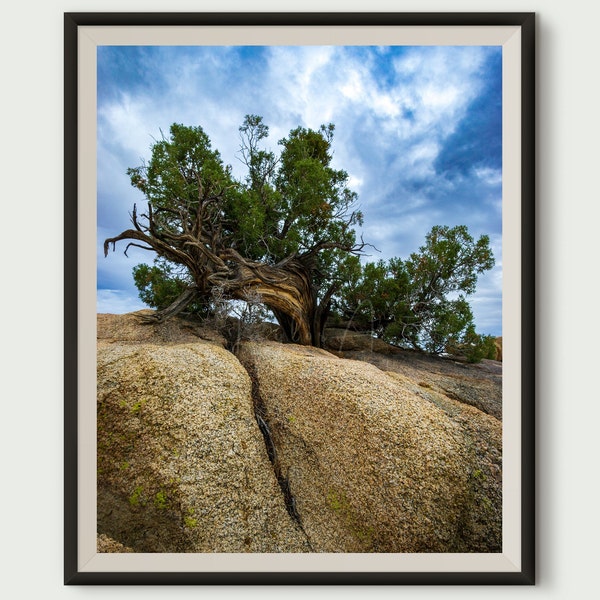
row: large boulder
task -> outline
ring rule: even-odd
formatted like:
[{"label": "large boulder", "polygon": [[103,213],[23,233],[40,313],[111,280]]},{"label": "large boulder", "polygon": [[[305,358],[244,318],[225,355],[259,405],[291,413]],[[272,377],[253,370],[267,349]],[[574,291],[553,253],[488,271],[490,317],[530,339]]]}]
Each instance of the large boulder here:
[{"label": "large boulder", "polygon": [[112,343],[120,342],[137,343],[171,344],[189,342],[208,341],[223,347],[226,345],[226,339],[220,334],[195,319],[187,319],[183,317],[172,317],[162,322],[151,321],[156,311],[144,309],[132,313],[120,314],[101,313],[97,315],[97,338],[99,342]]},{"label": "large boulder", "polygon": [[[501,498],[492,495],[482,507],[477,491],[482,471],[478,454],[461,423],[449,417],[448,411],[423,395],[412,382],[393,377],[366,363],[338,358],[323,350],[271,342],[248,343],[241,346],[238,356],[255,383],[255,400],[269,438],[276,470],[287,492],[288,505],[308,537],[314,552],[501,552]],[[494,514],[493,518],[477,518],[481,510]]]},{"label": "large boulder", "polygon": [[471,364],[448,357],[439,357],[416,351],[399,349],[397,353],[390,355],[366,351],[347,351],[339,354],[344,358],[368,362],[384,371],[394,371],[417,383],[424,389],[428,388],[457,401],[474,407],[498,419],[502,419],[502,362],[483,359],[479,364]]},{"label": "large boulder", "polygon": [[352,351],[365,351],[386,354],[393,354],[399,351],[396,347],[387,343],[380,339],[374,337],[368,333],[354,331],[347,328],[338,328],[333,327],[324,329],[323,342],[325,348],[337,354],[338,353]]},{"label": "large boulder", "polygon": [[[98,462],[98,518],[99,552],[124,547],[139,552],[302,552],[311,550],[305,536],[287,510],[254,414],[250,379],[236,358],[218,344],[203,341],[193,332],[167,331],[168,343],[149,343],[148,339],[161,340],[154,326],[139,331],[131,315],[113,319],[103,316],[99,327],[97,420]],[[119,323],[131,328],[127,331],[119,328]],[[180,340],[189,334],[188,342]]]},{"label": "large boulder", "polygon": [[100,553],[133,553],[133,550],[114,540],[108,536],[104,534],[97,534],[97,551]]},{"label": "large boulder", "polygon": [[[386,373],[403,386],[405,390],[430,402],[445,412],[448,418],[460,427],[465,446],[469,448],[469,453],[473,461],[469,476],[469,501],[473,509],[465,513],[463,527],[468,533],[470,551],[487,552],[498,551],[502,543],[502,422],[495,417],[436,390],[434,386],[424,383],[421,378],[411,379],[395,370]],[[389,367],[394,368],[393,362]]]},{"label": "large boulder", "polygon": [[496,360],[498,361],[502,361],[503,359],[503,346],[502,342],[503,340],[502,336],[500,336],[495,338],[494,343],[495,341],[496,353]]}]

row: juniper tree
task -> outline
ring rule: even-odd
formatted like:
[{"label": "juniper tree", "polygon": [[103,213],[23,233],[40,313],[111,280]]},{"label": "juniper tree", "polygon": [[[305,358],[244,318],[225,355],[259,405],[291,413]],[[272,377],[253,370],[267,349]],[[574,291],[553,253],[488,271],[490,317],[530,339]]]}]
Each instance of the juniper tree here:
[{"label": "juniper tree", "polygon": [[[357,195],[348,188],[348,173],[331,166],[334,125],[323,125],[317,130],[297,127],[279,141],[280,151],[278,155],[262,146],[268,135],[268,127],[258,115],[248,115],[239,129],[241,142],[240,155],[247,172],[243,180],[236,179],[201,127],[172,124],[169,135],[152,144],[149,162],[127,170],[132,185],[144,195],[147,209],[140,213],[135,204],[131,214],[132,227],[104,241],[104,254],[121,241],[128,241],[125,251],[132,245],[156,253],[159,263],[156,267],[138,267],[136,275],[139,289],[154,285],[166,293],[152,318],[160,320],[176,314],[192,304],[201,305],[209,302],[211,291],[216,287],[229,298],[243,300],[250,294],[260,298],[275,316],[288,340],[300,344],[318,346],[333,295],[339,289],[344,266],[350,257],[360,254],[366,244],[357,242],[354,226],[362,223],[362,215],[356,207]],[[171,283],[161,285],[160,274]]]}]

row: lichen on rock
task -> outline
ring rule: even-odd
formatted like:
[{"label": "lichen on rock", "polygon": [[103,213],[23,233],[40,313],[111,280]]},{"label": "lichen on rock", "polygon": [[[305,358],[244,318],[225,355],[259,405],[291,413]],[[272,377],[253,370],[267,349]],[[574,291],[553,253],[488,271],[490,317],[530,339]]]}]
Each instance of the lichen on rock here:
[{"label": "lichen on rock", "polygon": [[[242,344],[239,357],[257,380],[264,413],[273,437],[280,469],[285,474],[305,531],[315,551],[332,552],[464,552],[481,551],[480,536],[474,541],[471,530],[472,512],[481,509],[475,505],[470,479],[477,466],[477,459],[461,426],[441,408],[375,367],[366,363],[338,358],[324,351],[304,347],[263,342]],[[499,551],[496,537],[491,535],[489,552]]]},{"label": "lichen on rock", "polygon": [[[502,548],[502,424],[496,416],[501,375],[492,364],[488,372],[447,362],[427,363],[424,357],[356,350],[339,351],[362,359],[339,358],[326,350],[267,341],[241,342],[234,357],[219,335],[184,319],[144,326],[136,315],[99,315],[97,367],[98,552],[389,552],[500,552]],[[459,384],[470,388],[461,399],[454,391]]]},{"label": "lichen on rock", "polygon": [[131,343],[106,340],[98,344],[98,405],[97,418],[98,466],[98,532],[137,552],[301,552],[309,550],[306,538],[287,513],[255,420],[249,377],[235,357],[220,346],[206,342],[161,345],[136,342]]}]

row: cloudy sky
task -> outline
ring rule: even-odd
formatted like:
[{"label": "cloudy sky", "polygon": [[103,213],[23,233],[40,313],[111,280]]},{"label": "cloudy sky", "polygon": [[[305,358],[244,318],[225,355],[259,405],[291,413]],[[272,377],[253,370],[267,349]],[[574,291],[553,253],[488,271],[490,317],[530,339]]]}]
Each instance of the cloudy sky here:
[{"label": "cloudy sky", "polygon": [[151,145],[173,122],[202,126],[225,161],[242,178],[238,129],[246,114],[259,114],[270,128],[269,148],[277,152],[277,141],[298,125],[317,129],[322,124],[335,123],[334,166],[346,170],[364,216],[363,238],[381,251],[372,253],[371,260],[405,257],[419,248],[432,225],[467,225],[473,237],[489,234],[497,266],[479,279],[477,293],[470,298],[478,332],[501,336],[502,249],[501,244],[502,154],[501,47],[352,47],[348,46],[248,47],[116,47],[100,46],[98,54],[98,312],[120,313],[143,308],[132,279],[132,267],[141,262],[152,263],[152,254],[132,248],[124,257],[125,242],[104,259],[102,241],[130,227],[129,215],[134,203],[144,207],[144,198],[130,185],[126,170],[149,158]]}]

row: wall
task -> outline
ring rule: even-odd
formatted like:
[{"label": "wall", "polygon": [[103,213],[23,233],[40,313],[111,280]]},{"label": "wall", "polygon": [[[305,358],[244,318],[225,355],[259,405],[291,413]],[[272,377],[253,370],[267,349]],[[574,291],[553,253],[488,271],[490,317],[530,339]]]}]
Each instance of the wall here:
[{"label": "wall", "polygon": [[[219,2],[134,0],[83,1],[40,0],[5,4],[1,18],[2,140],[0,147],[2,174],[2,338],[6,356],[1,383],[2,471],[1,515],[3,588],[11,598],[164,598],[163,588],[65,588],[62,584],[62,319],[62,12],[67,11],[124,11],[279,10],[282,5],[274,0],[223,0]],[[443,589],[437,588],[381,588],[368,592],[378,597],[437,598],[513,597],[588,598],[594,588],[597,524],[597,497],[592,486],[598,469],[594,465],[598,396],[588,382],[593,382],[598,325],[596,320],[595,257],[599,208],[596,175],[598,124],[597,27],[600,5],[580,0],[543,2],[419,1],[350,0],[338,4],[325,0],[287,1],[285,10],[406,11],[538,11],[538,360],[538,478],[539,584],[534,588]],[[209,597],[275,597],[282,589],[179,588],[167,590],[170,598]],[[358,597],[366,592],[356,588],[310,590],[319,597]],[[308,590],[296,588],[283,590],[290,599],[304,597]]]}]

